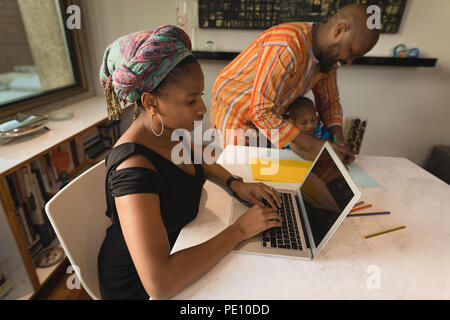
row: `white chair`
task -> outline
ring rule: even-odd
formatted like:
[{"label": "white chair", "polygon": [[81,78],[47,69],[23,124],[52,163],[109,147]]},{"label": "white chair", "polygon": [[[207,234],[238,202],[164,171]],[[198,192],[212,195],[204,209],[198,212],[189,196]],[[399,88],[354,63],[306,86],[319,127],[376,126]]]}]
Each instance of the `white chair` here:
[{"label": "white chair", "polygon": [[110,226],[111,222],[105,214],[106,207],[105,188],[106,167],[103,160],[72,181],[55,195],[45,206],[46,213],[65,252],[74,270],[82,285],[89,295],[95,300],[101,299],[98,280],[97,257],[106,233],[106,229]]}]

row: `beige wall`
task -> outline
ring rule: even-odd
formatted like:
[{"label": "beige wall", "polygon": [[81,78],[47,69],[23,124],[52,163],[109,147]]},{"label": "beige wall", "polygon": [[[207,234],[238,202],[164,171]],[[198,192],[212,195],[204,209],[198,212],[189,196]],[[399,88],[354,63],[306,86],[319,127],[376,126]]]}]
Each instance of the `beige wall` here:
[{"label": "beige wall", "polygon": [[[450,45],[448,33],[450,26],[448,15],[450,11],[450,0],[408,0],[399,34],[389,35],[383,34],[378,44],[369,54],[376,56],[390,56],[394,46],[402,42],[410,47],[416,46],[420,48],[423,56],[439,58],[436,68],[360,66],[347,66],[339,70],[338,77],[345,117],[357,116],[367,117],[369,121],[361,152],[363,154],[405,157],[419,164],[423,163],[434,145],[450,144]],[[91,43],[89,52],[93,60],[92,75],[97,76],[104,49],[112,41],[122,35],[139,30],[152,29],[165,23],[175,24],[175,0],[158,1],[154,0],[102,0],[88,1],[84,0],[82,10],[85,15],[88,39]],[[216,50],[239,51],[246,47],[260,32],[254,31],[199,30],[195,35],[194,48],[204,49],[206,40],[213,39]],[[227,61],[201,61],[205,76],[205,102],[209,107],[214,79]],[[95,78],[97,94],[104,94]],[[204,127],[208,126],[209,118],[205,116]]]},{"label": "beige wall", "polygon": [[57,4],[54,0],[43,0],[39,1],[29,0],[18,0],[19,7],[33,58],[42,87],[44,91],[71,85],[75,83],[72,68],[66,47],[66,42],[60,20]]},{"label": "beige wall", "polygon": [[32,65],[34,64],[25,30],[23,24],[21,14],[16,0],[2,0],[0,3],[0,48],[2,48],[0,66],[0,73],[14,71],[14,67],[21,65]]}]

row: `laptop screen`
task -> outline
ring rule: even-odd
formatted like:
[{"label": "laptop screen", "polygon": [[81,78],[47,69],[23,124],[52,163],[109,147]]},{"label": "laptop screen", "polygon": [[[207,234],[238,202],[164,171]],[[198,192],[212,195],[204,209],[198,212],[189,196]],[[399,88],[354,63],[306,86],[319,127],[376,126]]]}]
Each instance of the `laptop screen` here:
[{"label": "laptop screen", "polygon": [[316,248],[319,245],[345,208],[351,200],[354,194],[326,148],[325,148],[317,160],[300,189]]}]

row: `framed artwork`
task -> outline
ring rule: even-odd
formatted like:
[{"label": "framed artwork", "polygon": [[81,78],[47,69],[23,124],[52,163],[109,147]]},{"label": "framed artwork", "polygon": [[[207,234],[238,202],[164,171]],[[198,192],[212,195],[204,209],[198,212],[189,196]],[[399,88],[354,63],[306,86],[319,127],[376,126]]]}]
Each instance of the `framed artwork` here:
[{"label": "framed artwork", "polygon": [[399,29],[407,0],[199,0],[199,28],[249,29],[266,29],[279,24],[293,21],[324,22],[335,13],[340,8],[351,3],[356,3],[370,5],[378,5],[381,10],[381,33],[397,33]]}]

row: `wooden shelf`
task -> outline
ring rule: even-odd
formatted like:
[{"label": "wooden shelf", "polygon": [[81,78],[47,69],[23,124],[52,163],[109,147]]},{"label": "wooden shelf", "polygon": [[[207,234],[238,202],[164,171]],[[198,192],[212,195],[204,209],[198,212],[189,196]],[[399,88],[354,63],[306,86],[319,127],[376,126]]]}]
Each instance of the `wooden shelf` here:
[{"label": "wooden shelf", "polygon": [[[74,112],[74,118],[66,121],[49,121],[48,126],[51,130],[38,136],[29,136],[18,138],[6,145],[0,146],[0,179],[5,179],[7,175],[43,156],[58,146],[68,142],[76,136],[107,120],[107,113],[104,107],[104,97],[95,97],[63,108]],[[0,230],[11,232],[11,246],[9,256],[14,255],[14,263],[20,265],[21,270],[20,279],[26,279],[27,284],[26,289],[14,288],[12,293],[7,296],[15,299],[30,299],[51,281],[55,274],[61,271],[67,263],[67,257],[59,263],[49,268],[36,268],[28,247],[27,240],[21,228],[19,219],[17,218],[15,210],[6,181],[0,181],[0,207],[1,221]],[[107,152],[102,152],[93,160],[85,160],[69,174],[71,178],[76,177],[89,167],[102,160]],[[10,283],[11,286],[18,286],[24,281],[15,279],[16,283]]]},{"label": "wooden shelf", "polygon": [[352,63],[355,65],[360,65],[393,66],[416,67],[435,67],[437,62],[437,58],[406,58],[384,57],[374,57],[369,56],[365,57],[361,57],[357,59]]},{"label": "wooden shelf", "polygon": [[[392,66],[415,67],[435,67],[437,62],[437,58],[402,58],[386,57],[366,56],[354,60],[353,65],[361,65],[384,66]],[[221,60],[232,60],[239,55],[239,52],[235,52],[217,51],[213,52],[205,51],[193,51],[193,55],[198,59]]]}]

